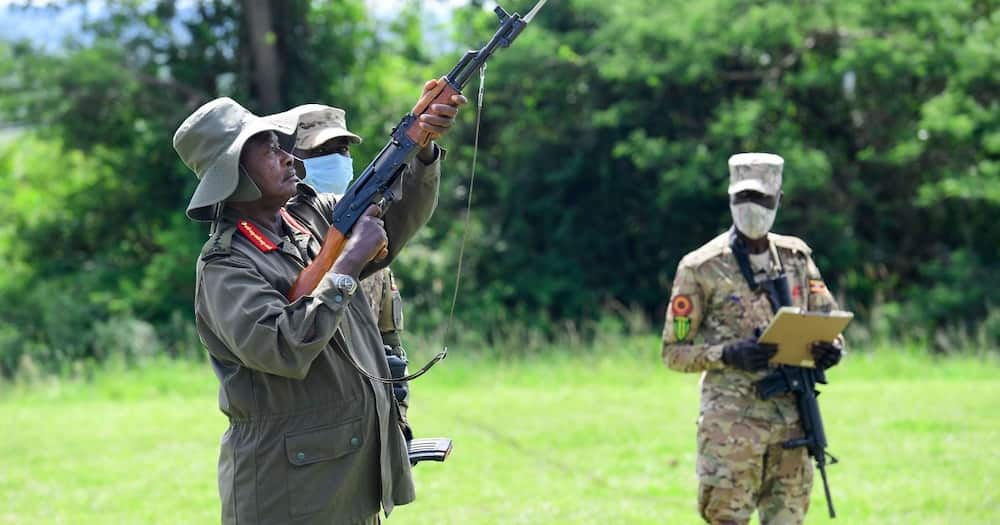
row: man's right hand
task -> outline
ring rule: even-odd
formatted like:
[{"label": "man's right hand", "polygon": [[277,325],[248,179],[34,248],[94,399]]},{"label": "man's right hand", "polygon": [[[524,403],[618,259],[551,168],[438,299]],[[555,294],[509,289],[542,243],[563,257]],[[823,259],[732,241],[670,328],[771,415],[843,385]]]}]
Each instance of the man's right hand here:
[{"label": "man's right hand", "polygon": [[759,343],[757,338],[748,338],[730,343],[723,348],[722,361],[729,366],[748,371],[754,371],[761,370],[767,367],[769,359],[775,355],[777,351],[777,345],[766,343]]},{"label": "man's right hand", "polygon": [[374,259],[380,259],[387,256],[388,241],[383,221],[379,217],[380,209],[377,205],[371,204],[353,228],[342,252],[331,268],[332,272],[349,275],[357,279],[365,266]]}]

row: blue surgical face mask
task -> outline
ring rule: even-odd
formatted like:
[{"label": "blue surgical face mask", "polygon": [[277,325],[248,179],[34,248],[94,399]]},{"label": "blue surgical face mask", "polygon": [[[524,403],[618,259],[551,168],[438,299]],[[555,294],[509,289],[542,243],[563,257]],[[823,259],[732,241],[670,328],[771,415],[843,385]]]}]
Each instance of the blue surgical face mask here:
[{"label": "blue surgical face mask", "polygon": [[345,192],[354,175],[352,158],[341,154],[330,154],[324,156],[302,159],[305,169],[305,177],[302,181],[313,187],[317,192],[330,193],[341,195]]}]

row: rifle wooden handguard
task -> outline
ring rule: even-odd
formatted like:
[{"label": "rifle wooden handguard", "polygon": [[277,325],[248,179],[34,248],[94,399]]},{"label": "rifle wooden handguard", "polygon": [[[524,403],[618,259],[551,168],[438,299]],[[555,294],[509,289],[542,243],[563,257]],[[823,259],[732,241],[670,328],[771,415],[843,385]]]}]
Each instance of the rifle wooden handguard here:
[{"label": "rifle wooden handguard", "polygon": [[[442,77],[437,82],[437,86],[433,89],[423,94],[420,99],[411,111],[412,115],[418,118],[423,114],[427,112],[431,105],[437,103],[446,104],[450,103],[452,96],[462,94],[448,81],[447,77]],[[411,127],[407,132],[407,136],[422,148],[427,146],[432,140],[428,132],[420,128],[418,124]]]},{"label": "rifle wooden handguard", "polygon": [[302,270],[289,290],[287,296],[289,302],[293,302],[303,296],[312,293],[343,251],[346,243],[346,237],[334,227],[330,227],[324,239],[322,247],[319,253],[313,261]]}]

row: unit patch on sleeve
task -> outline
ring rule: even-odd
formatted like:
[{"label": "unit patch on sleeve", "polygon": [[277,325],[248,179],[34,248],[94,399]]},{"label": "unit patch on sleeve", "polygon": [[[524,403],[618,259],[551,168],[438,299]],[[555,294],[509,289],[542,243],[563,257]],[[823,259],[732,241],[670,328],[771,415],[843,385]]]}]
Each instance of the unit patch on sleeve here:
[{"label": "unit patch on sleeve", "polygon": [[810,294],[822,294],[828,292],[827,288],[825,284],[822,280],[812,279],[809,282]]},{"label": "unit patch on sleeve", "polygon": [[672,301],[671,305],[672,311],[675,317],[685,317],[690,314],[693,308],[692,302],[689,296],[685,295],[676,295]]},{"label": "unit patch on sleeve", "polygon": [[674,317],[673,322],[674,334],[676,341],[684,341],[689,334],[691,324],[689,316],[693,309],[693,304],[691,298],[687,295],[680,294],[674,297],[671,302],[671,311]]}]

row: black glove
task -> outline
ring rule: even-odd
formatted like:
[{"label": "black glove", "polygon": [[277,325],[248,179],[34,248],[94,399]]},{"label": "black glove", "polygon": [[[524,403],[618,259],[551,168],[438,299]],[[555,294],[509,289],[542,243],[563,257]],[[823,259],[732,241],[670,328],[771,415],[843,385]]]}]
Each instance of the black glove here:
[{"label": "black glove", "polygon": [[[391,347],[386,345],[384,348],[390,372],[390,377],[394,379],[400,378],[405,376],[408,362],[405,356],[400,356],[395,353]],[[394,395],[398,403],[406,403],[409,392],[409,387],[407,382],[402,383],[393,383],[392,386]]]},{"label": "black glove", "polygon": [[840,362],[842,355],[842,350],[840,346],[832,342],[817,341],[813,343],[810,349],[817,367],[823,370],[828,369],[836,365]]},{"label": "black glove", "polygon": [[747,338],[726,345],[723,349],[722,360],[726,365],[748,371],[755,371],[767,368],[769,359],[775,355],[777,351],[777,345],[766,343],[759,343],[756,338]]}]

